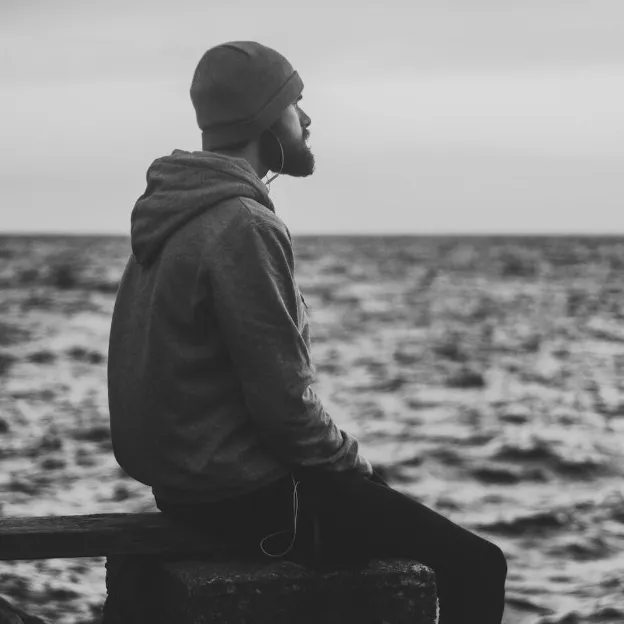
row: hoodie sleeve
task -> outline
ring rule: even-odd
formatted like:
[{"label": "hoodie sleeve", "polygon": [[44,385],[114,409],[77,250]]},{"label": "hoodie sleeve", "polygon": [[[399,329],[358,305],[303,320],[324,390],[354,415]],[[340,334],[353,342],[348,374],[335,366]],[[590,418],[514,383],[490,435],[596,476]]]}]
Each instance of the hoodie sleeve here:
[{"label": "hoodie sleeve", "polygon": [[243,224],[221,245],[210,273],[215,309],[234,366],[241,381],[246,405],[259,433],[273,452],[289,464],[335,471],[355,470],[367,476],[372,474],[371,464],[358,453],[358,440],[338,428],[324,408],[311,386],[315,379],[315,372],[306,343],[299,329],[298,316],[299,291],[294,279],[294,257],[289,234],[276,224],[253,220]]}]

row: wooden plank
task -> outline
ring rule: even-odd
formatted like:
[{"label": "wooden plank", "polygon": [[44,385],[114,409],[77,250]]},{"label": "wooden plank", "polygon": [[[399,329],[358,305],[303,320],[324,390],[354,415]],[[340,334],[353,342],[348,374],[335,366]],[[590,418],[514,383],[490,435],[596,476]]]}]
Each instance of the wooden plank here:
[{"label": "wooden plank", "polygon": [[215,560],[230,558],[243,551],[236,545],[223,543],[211,536],[209,531],[201,531],[185,526],[171,523],[160,513],[144,513],[140,514],[97,514],[91,515],[0,518],[0,560],[35,559],[106,556],[118,554],[181,555],[201,555]]}]

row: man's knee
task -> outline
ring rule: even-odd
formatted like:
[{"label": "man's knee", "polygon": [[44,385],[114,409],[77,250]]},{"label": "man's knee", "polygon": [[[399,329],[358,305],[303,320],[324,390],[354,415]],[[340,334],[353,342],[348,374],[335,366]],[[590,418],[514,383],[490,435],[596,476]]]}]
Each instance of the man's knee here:
[{"label": "man's knee", "polygon": [[490,542],[487,542],[487,549],[484,557],[489,576],[494,580],[501,582],[505,581],[507,574],[508,567],[506,558],[502,550],[494,544]]}]

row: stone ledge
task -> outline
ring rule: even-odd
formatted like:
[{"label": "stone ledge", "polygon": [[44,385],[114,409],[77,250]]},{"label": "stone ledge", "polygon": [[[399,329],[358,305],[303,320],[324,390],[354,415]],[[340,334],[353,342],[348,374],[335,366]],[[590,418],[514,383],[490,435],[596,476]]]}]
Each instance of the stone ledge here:
[{"label": "stone ledge", "polygon": [[437,603],[434,572],[417,562],[402,560],[373,560],[367,568],[356,570],[341,570],[319,573],[293,562],[234,561],[226,562],[198,561],[165,561],[150,557],[110,557],[107,563],[107,584],[109,595],[105,609],[103,624],[138,624],[142,622],[177,624],[434,624],[437,620]]}]

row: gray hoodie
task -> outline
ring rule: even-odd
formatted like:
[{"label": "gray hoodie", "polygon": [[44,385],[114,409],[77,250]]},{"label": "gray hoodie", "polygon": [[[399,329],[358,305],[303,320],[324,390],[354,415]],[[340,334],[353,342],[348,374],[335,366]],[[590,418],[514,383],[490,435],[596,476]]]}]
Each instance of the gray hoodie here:
[{"label": "gray hoodie", "polygon": [[114,453],[119,464],[132,477],[152,487],[155,497],[170,502],[214,501],[244,494],[284,477],[295,466],[306,466],[328,471],[357,471],[369,476],[373,468],[359,453],[356,439],[337,428],[311,386],[316,376],[310,355],[308,319],[294,273],[295,265],[290,232],[275,212],[265,186],[246,161],[206,151],[193,153],[176,150],[171,155],[156,160],[147,171],[147,189],[137,202],[131,216],[132,251],[120,283],[111,324],[108,366],[109,410]]}]

